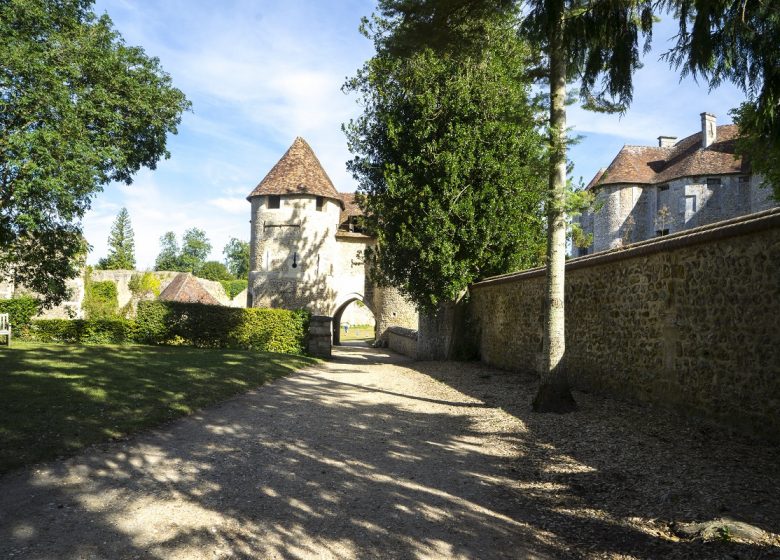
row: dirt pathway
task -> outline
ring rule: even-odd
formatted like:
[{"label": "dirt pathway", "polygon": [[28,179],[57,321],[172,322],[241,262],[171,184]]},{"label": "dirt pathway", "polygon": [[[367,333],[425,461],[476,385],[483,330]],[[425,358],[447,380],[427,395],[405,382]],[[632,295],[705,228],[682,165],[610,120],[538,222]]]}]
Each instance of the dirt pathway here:
[{"label": "dirt pathway", "polygon": [[[79,456],[0,477],[0,558],[60,559],[373,558],[780,558],[779,448],[752,444],[643,408],[577,394],[582,410],[567,416],[532,415],[527,408],[534,380],[474,364],[414,363],[396,355],[357,347],[338,349],[337,358],[130,441],[96,447]],[[764,545],[745,544],[729,539],[707,544],[677,539],[668,528],[669,521],[709,519],[728,515],[770,532]]]}]

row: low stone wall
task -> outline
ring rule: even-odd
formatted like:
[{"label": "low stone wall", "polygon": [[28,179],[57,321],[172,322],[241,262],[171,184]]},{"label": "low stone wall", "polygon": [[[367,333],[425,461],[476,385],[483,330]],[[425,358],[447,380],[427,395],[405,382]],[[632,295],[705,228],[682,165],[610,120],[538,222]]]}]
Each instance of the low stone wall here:
[{"label": "low stone wall", "polygon": [[[612,251],[570,260],[566,272],[566,366],[573,386],[648,401],[721,421],[743,430],[780,439],[780,208]],[[472,286],[469,313],[478,326],[480,359],[490,364],[513,370],[536,370],[542,352],[545,270],[538,269],[486,280]]]},{"label": "low stone wall", "polygon": [[418,339],[417,332],[411,329],[393,326],[387,329],[387,334],[388,348],[396,352],[412,358],[417,358],[417,347]]},{"label": "low stone wall", "polygon": [[330,358],[332,354],[332,343],[331,338],[332,318],[328,316],[314,315],[310,319],[307,348],[308,353],[315,357]]}]

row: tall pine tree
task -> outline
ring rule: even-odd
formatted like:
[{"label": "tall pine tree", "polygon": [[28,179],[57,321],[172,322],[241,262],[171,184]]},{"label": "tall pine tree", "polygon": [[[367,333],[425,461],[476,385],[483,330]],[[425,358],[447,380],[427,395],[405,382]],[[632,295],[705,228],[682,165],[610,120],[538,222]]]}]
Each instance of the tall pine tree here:
[{"label": "tall pine tree", "polygon": [[108,240],[108,256],[100,260],[98,266],[99,268],[109,270],[133,270],[135,266],[134,241],[134,234],[127,209],[123,207],[118,214],[112,226]]}]

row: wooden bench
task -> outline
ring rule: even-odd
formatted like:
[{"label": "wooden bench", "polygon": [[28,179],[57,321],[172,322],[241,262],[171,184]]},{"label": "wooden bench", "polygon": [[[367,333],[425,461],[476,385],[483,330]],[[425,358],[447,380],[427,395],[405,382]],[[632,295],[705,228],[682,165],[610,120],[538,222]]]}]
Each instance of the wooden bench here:
[{"label": "wooden bench", "polygon": [[0,337],[5,335],[6,339],[6,344],[10,347],[11,337],[11,326],[9,320],[9,314],[0,314]]}]

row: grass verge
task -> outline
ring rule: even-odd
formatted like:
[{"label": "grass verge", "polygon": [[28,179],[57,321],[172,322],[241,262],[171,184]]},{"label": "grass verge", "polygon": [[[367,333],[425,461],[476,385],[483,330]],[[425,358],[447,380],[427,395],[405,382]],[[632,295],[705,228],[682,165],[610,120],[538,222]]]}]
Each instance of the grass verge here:
[{"label": "grass verge", "polygon": [[180,417],[313,363],[313,359],[300,356],[225,349],[201,349],[186,347],[56,345],[14,341],[12,348],[0,347],[0,474],[21,466],[73,453],[90,444],[121,437]]}]

